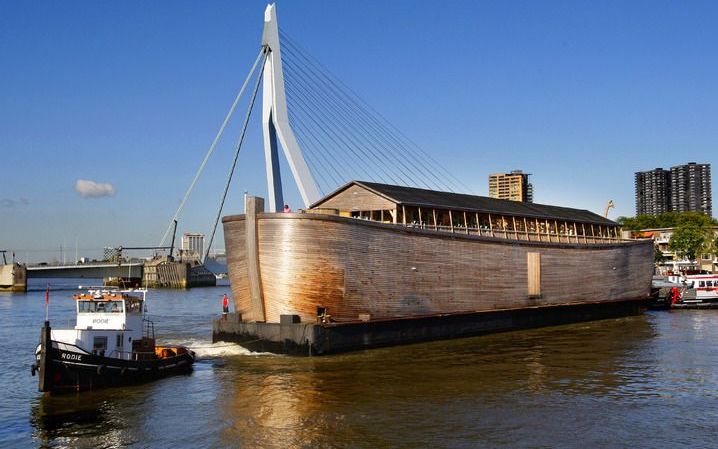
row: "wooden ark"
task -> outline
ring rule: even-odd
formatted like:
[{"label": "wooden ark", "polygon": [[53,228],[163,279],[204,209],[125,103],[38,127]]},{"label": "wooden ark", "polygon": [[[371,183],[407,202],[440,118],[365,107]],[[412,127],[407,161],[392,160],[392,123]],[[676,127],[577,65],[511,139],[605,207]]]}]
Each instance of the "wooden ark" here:
[{"label": "wooden ark", "polygon": [[618,224],[587,211],[523,203],[355,181],[332,193],[303,213],[263,213],[262,198],[248,197],[247,214],[223,217],[229,273],[235,308],[244,322],[280,323],[280,315],[298,315],[302,322],[330,321],[336,323],[481,312],[644,300],[649,293],[653,266],[653,247],[651,241],[621,240]]}]

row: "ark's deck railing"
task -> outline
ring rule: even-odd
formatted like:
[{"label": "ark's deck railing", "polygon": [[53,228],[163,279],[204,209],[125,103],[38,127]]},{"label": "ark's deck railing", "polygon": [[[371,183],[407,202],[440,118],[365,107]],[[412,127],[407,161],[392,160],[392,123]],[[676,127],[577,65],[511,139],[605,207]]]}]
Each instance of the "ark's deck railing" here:
[{"label": "ark's deck railing", "polygon": [[622,229],[618,226],[555,219],[513,216],[506,215],[474,212],[402,206],[392,210],[380,210],[339,212],[340,215],[406,227],[460,234],[474,235],[523,241],[558,243],[589,244],[607,244],[625,241],[622,237]]}]

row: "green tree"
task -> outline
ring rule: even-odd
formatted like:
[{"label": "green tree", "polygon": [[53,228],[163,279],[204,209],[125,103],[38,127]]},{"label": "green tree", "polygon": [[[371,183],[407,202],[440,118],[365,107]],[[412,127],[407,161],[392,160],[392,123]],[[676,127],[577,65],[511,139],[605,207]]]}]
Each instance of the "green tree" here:
[{"label": "green tree", "polygon": [[654,246],[654,261],[656,264],[660,264],[664,262],[665,261],[665,257],[662,251],[656,246],[655,248]]},{"label": "green tree", "polygon": [[669,241],[669,248],[677,254],[680,258],[684,258],[690,260],[696,260],[698,256],[702,253],[708,252],[712,243],[713,237],[713,232],[710,226],[697,226],[694,224],[678,224]]},{"label": "green tree", "polygon": [[674,228],[680,225],[711,226],[718,226],[718,221],[700,212],[684,212],[680,213],[674,212],[667,212],[657,216],[647,215],[639,215],[635,217],[627,217],[621,216],[616,221],[627,230],[632,230],[636,231],[644,229],[667,228]]}]

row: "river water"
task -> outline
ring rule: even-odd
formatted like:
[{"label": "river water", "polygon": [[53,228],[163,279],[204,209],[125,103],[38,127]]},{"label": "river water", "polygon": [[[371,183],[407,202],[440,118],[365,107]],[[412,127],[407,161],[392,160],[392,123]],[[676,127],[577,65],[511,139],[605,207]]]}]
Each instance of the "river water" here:
[{"label": "river water", "polygon": [[[0,447],[124,447],[177,448],[218,447],[274,448],[309,447],[407,448],[424,447],[515,447],[550,448],[599,447],[718,448],[718,310],[647,312],[641,316],[359,352],[336,356],[305,358],[250,353],[235,344],[211,343],[211,321],[220,311],[222,294],[230,291],[227,286],[179,291],[158,290],[148,293],[148,304],[160,342],[188,344],[201,356],[192,374],[170,378],[144,385],[47,398],[37,391],[37,378],[29,374],[44,317],[44,283],[35,281],[27,294],[0,294],[0,340],[3,350],[0,359]],[[79,282],[54,282],[50,305],[51,323],[58,329],[75,319],[71,288]]]}]

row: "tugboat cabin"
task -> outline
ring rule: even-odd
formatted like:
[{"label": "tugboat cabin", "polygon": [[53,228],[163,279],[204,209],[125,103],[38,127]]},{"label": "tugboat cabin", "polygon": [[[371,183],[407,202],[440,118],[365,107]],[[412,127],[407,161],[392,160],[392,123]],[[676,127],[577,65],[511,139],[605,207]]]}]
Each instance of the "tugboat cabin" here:
[{"label": "tugboat cabin", "polygon": [[620,225],[591,211],[556,206],[528,203],[478,196],[361,181],[352,181],[310,206],[309,213],[337,214],[342,216],[440,232],[458,233],[477,236],[527,241],[584,244],[599,244],[622,242]]},{"label": "tugboat cabin", "polygon": [[[131,293],[98,289],[72,296],[76,301],[77,317],[74,329],[52,329],[52,338],[58,345],[69,346],[73,345],[77,348],[83,348],[94,355],[117,358],[128,360],[136,358],[133,354],[133,347],[144,340],[143,324],[148,322],[144,318],[145,290],[136,290]],[[75,348],[60,348],[71,351]]]}]

